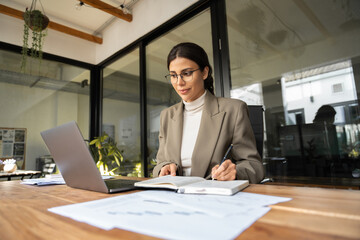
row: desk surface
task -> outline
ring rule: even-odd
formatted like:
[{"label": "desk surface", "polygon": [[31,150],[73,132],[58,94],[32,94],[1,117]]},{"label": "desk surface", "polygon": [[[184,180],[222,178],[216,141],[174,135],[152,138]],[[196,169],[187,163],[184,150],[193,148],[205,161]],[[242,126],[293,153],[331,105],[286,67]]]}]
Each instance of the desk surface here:
[{"label": "desk surface", "polygon": [[[290,201],[271,206],[271,210],[240,235],[237,239],[342,239],[360,239],[360,191],[350,190],[297,187],[266,185],[251,185],[243,191],[246,192],[294,198]],[[46,211],[48,208],[116,196],[128,193],[106,194],[71,188],[65,185],[47,186],[40,187],[20,184],[20,181],[2,181],[0,185],[0,239],[4,240],[9,239],[155,239],[155,238],[119,229],[107,231]]]}]

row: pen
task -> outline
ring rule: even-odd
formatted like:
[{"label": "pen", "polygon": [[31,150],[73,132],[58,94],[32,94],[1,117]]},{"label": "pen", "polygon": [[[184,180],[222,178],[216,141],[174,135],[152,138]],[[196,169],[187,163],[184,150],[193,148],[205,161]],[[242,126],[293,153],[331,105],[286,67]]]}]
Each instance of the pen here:
[{"label": "pen", "polygon": [[[231,144],[227,150],[224,156],[219,165],[219,168],[223,162],[227,159],[227,157],[233,146],[233,144]],[[214,180],[213,176],[212,179],[213,180]]]},{"label": "pen", "polygon": [[227,159],[227,157],[233,146],[233,144],[231,144],[227,150],[221,162],[220,161],[219,168],[223,162]]}]

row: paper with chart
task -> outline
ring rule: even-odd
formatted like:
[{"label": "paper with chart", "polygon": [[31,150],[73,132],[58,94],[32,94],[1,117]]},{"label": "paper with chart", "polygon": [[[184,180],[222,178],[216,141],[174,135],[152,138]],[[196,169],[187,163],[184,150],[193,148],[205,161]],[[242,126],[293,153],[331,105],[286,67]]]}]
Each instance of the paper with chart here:
[{"label": "paper with chart", "polygon": [[[280,202],[289,201],[290,198],[275,197],[264,195],[247,193],[241,192],[232,196],[200,195],[191,195],[179,194],[168,191],[149,190],[105,199],[70,205],[52,208],[49,211],[104,229],[109,230],[113,228],[118,228],[131,231],[162,238],[173,239],[231,239],[237,236],[259,218],[271,209],[266,206]],[[208,229],[215,229],[213,232]]]}]

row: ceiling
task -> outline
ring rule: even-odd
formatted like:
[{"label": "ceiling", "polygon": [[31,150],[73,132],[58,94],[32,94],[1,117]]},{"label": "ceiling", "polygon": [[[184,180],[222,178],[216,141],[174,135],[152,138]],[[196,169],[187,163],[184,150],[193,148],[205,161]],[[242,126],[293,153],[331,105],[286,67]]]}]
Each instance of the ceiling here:
[{"label": "ceiling", "polygon": [[[94,0],[85,1],[73,0],[37,0],[36,9],[44,11],[51,21],[89,34],[101,37],[102,31],[117,18],[106,11],[120,11],[122,5],[125,12],[130,14],[134,6],[138,0],[100,0],[102,1]],[[33,0],[2,0],[1,4],[14,9],[24,12],[28,8],[30,9]],[[85,2],[100,2],[109,5],[107,6],[95,7]]]},{"label": "ceiling", "polygon": [[[227,18],[229,41],[232,84],[234,88],[248,85],[252,83],[277,78],[285,73],[360,56],[360,0],[227,0]],[[155,40],[147,45],[147,78],[157,81],[165,81],[164,76],[167,70],[166,65],[166,57],[171,47],[179,42],[192,41],[202,46],[207,52],[212,63],[212,51],[210,10],[205,11]],[[115,17],[98,9],[86,5],[77,10],[75,6],[80,1],[76,0],[41,0],[46,13],[52,21],[92,34],[100,34],[111,22]],[[104,72],[106,77],[120,72],[137,76],[139,69],[138,51],[135,50],[107,67]],[[3,0],[1,4],[23,11],[26,7],[31,5],[31,0]],[[131,10],[135,7],[137,1],[129,0],[102,0],[114,7],[124,3]],[[71,81],[80,82],[88,77],[83,74],[68,79]],[[0,69],[9,69],[1,67],[8,62],[8,60],[1,61],[0,54]],[[51,79],[58,79],[54,76],[44,75]]]}]

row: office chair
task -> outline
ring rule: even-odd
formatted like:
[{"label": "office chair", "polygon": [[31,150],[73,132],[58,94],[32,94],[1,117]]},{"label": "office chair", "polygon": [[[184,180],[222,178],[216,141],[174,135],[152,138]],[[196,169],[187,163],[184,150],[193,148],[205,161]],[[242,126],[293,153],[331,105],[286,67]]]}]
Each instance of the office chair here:
[{"label": "office chair", "polygon": [[257,149],[259,153],[261,158],[263,157],[263,144],[264,134],[263,115],[263,111],[264,111],[261,105],[248,105],[249,115],[249,117],[251,124],[255,137]]},{"label": "office chair", "polygon": [[[261,105],[248,105],[249,115],[249,117],[251,124],[255,137],[257,149],[262,160],[263,156],[263,144],[264,134],[263,115],[263,111],[264,111]],[[264,178],[260,183],[262,184],[274,181],[270,178]]]}]

